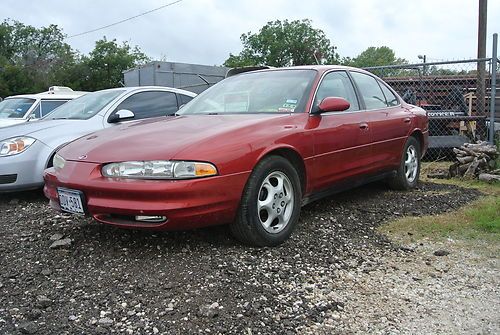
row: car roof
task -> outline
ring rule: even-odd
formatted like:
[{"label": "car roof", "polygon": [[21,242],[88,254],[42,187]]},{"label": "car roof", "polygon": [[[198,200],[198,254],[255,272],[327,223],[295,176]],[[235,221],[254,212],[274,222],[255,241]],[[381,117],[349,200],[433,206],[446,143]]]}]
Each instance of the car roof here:
[{"label": "car roof", "polygon": [[[52,100],[63,99],[73,99],[91,92],[79,91],[70,91],[62,93],[45,92],[34,94],[26,94],[10,96],[5,98],[6,99],[20,98],[39,99],[48,99]],[[182,94],[187,95],[193,97],[197,95],[197,94],[190,91],[169,87],[163,86],[136,86],[132,87],[123,87],[100,90],[103,91],[107,91],[120,90],[124,93],[132,92],[138,90],[158,90],[158,89],[170,91],[174,93]]]},{"label": "car roof", "polygon": [[102,90],[100,91],[106,91],[121,90],[128,93],[129,92],[137,91],[142,90],[142,91],[153,90],[158,90],[158,89],[186,95],[193,97],[197,95],[198,94],[186,90],[175,88],[163,86],[134,86],[130,87],[126,87],[114,88]]},{"label": "car roof", "polygon": [[241,73],[243,75],[248,73],[263,72],[272,71],[295,70],[313,70],[317,71],[321,73],[331,70],[354,70],[362,72],[369,73],[362,69],[348,66],[338,65],[301,65],[299,66],[282,67],[274,68],[269,68],[253,71]]},{"label": "car roof", "polygon": [[21,98],[38,99],[49,100],[68,99],[72,99],[86,94],[90,92],[77,91],[73,91],[71,92],[57,93],[49,92],[45,92],[34,94],[26,94],[10,96],[5,98],[6,99]]}]

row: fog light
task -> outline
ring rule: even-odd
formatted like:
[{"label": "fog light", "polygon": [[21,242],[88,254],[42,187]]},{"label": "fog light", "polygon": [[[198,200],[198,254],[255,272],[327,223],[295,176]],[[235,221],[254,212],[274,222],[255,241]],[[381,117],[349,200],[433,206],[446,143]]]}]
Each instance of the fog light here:
[{"label": "fog light", "polygon": [[138,221],[153,223],[158,223],[166,221],[167,218],[164,216],[135,216],[135,220]]}]

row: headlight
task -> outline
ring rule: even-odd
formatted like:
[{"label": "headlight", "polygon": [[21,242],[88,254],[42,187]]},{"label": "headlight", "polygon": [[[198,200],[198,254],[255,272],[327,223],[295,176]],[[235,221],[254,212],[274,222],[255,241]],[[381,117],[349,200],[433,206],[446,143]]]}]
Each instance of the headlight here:
[{"label": "headlight", "polygon": [[62,169],[65,165],[66,161],[63,157],[56,153],[53,159],[53,167],[57,170],[58,170]]},{"label": "headlight", "polygon": [[217,168],[212,164],[203,162],[181,161],[127,161],[129,162],[112,163],[102,166],[102,175],[106,177],[117,178],[146,179],[185,179],[212,176],[217,174]]},{"label": "headlight", "polygon": [[26,137],[22,137],[12,138],[0,141],[0,157],[15,155],[23,152],[33,144],[36,140],[30,137]]}]

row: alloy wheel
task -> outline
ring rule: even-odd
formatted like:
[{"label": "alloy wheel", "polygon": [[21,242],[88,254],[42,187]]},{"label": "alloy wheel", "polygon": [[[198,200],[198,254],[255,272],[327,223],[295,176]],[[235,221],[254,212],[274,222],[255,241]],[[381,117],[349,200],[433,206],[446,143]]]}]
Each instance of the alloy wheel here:
[{"label": "alloy wheel", "polygon": [[280,171],[273,171],[263,181],[258,194],[257,205],[257,210],[260,222],[263,228],[269,233],[273,233],[275,234],[281,232],[288,224],[292,215],[294,207],[294,192],[292,184],[286,174]]},{"label": "alloy wheel", "polygon": [[412,145],[410,145],[407,149],[405,155],[405,174],[408,181],[408,182],[412,183],[415,179],[417,175],[418,171],[418,161],[417,152],[416,148]]}]

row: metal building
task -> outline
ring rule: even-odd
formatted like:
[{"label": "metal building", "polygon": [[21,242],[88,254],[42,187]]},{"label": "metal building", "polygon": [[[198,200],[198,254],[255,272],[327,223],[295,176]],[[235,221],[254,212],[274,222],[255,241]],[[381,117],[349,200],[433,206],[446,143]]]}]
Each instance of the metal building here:
[{"label": "metal building", "polygon": [[125,86],[147,86],[152,85],[165,86],[184,89],[197,93],[201,92],[224,78],[229,68],[221,66],[213,66],[194,64],[171,62],[166,62],[154,61],[133,69],[130,69],[123,72]]}]

